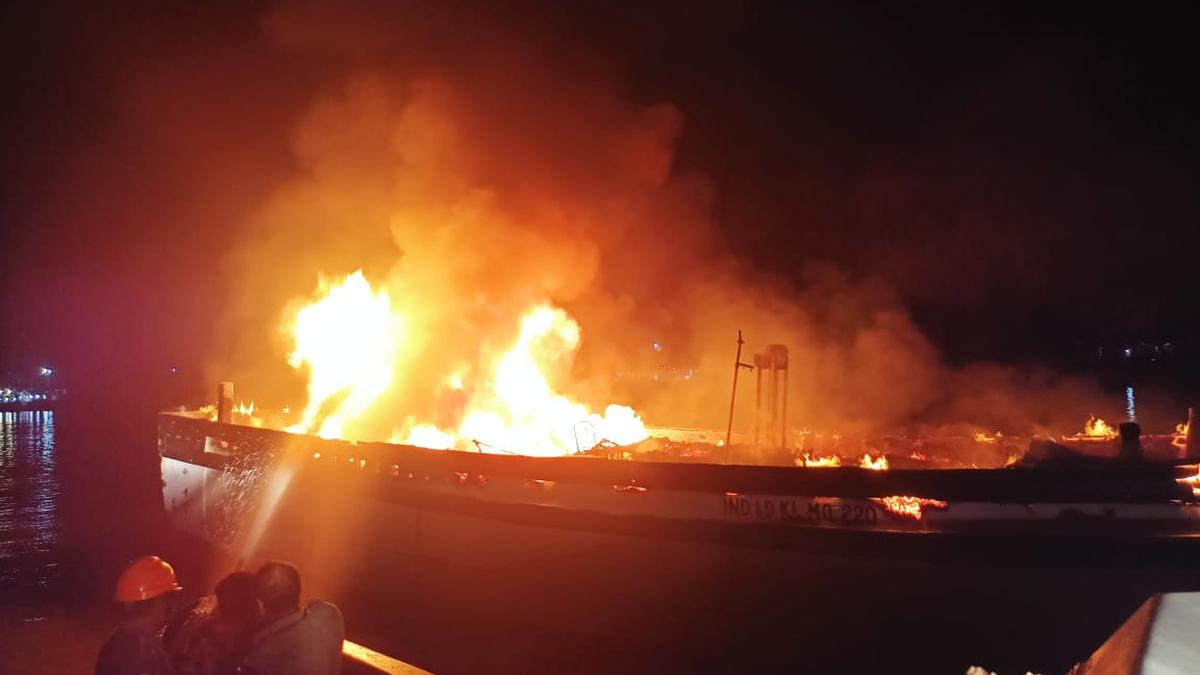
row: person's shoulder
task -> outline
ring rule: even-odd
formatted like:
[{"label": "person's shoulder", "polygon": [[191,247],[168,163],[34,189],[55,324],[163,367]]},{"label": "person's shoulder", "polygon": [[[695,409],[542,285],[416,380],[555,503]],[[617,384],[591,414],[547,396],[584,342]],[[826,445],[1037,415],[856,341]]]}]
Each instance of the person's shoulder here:
[{"label": "person's shoulder", "polygon": [[96,675],[104,675],[117,672],[120,664],[125,661],[131,650],[136,648],[133,637],[126,632],[118,629],[109,635],[101,647],[97,659],[95,671]]},{"label": "person's shoulder", "polygon": [[167,645],[175,644],[182,636],[195,633],[198,628],[211,621],[215,613],[216,600],[214,596],[203,596],[181,608],[172,614],[163,633],[162,642]]},{"label": "person's shoulder", "polygon": [[97,660],[96,674],[125,673],[132,670],[141,673],[168,673],[165,653],[155,637],[137,632],[117,629],[108,639],[103,646]]},{"label": "person's shoulder", "polygon": [[336,616],[340,618],[342,614],[339,608],[334,604],[328,601],[317,599],[311,601],[307,607],[307,612],[311,615],[323,615]]},{"label": "person's shoulder", "polygon": [[130,654],[135,654],[143,650],[142,641],[137,633],[118,628],[111,633],[102,646],[100,654],[101,659],[121,659]]},{"label": "person's shoulder", "polygon": [[314,600],[306,607],[306,615],[307,623],[319,626],[328,631],[334,631],[340,634],[344,629],[343,615],[337,606],[330,602],[322,600]]}]

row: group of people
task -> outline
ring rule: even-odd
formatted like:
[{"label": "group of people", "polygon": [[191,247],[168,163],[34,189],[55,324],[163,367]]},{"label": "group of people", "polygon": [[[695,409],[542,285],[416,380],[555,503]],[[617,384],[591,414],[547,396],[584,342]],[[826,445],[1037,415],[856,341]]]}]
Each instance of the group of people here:
[{"label": "group of people", "polygon": [[316,600],[302,607],[299,570],[285,562],[267,562],[254,573],[240,571],[229,574],[216,585],[215,593],[181,608],[177,607],[180,590],[173,567],[155,555],[134,560],[119,577],[113,598],[119,603],[121,615],[117,628],[102,647],[96,663],[95,675],[332,675],[340,673],[344,627],[341,612],[332,603]]}]

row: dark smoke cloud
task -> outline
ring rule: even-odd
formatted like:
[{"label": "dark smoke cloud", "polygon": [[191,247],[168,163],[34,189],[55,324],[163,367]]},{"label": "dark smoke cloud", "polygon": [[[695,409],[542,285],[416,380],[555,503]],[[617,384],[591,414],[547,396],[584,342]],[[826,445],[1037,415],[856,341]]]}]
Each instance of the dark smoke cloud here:
[{"label": "dark smoke cloud", "polygon": [[[280,6],[263,17],[265,33],[291,57],[322,72],[318,93],[298,109],[290,145],[296,169],[252,219],[227,262],[230,310],[220,332],[233,339],[212,376],[233,376],[261,397],[295,401],[301,381],[283,365],[288,343],[280,328],[286,309],[309,295],[318,274],[342,275],[360,267],[421,319],[407,346],[399,386],[381,407],[438,419],[436,391],[450,369],[479,367],[479,360],[512,342],[519,315],[536,302],[549,301],[566,307],[583,326],[583,349],[559,385],[596,408],[612,400],[634,404],[651,423],[718,427],[724,422],[736,330],[747,335],[746,359],[772,342],[792,349],[792,419],[805,426],[858,432],[955,422],[1026,429],[1045,419],[1048,404],[1074,419],[1089,389],[997,367],[948,368],[882,277],[842,271],[781,240],[768,255],[790,257],[791,275],[772,275],[756,268],[752,255],[729,253],[729,224],[716,220],[714,183],[696,165],[680,165],[675,153],[688,132],[687,112],[666,100],[637,100],[597,54],[480,7],[441,4],[303,3]],[[388,420],[360,433],[385,437],[397,420]],[[876,187],[883,194],[905,188],[882,180]],[[750,395],[743,395],[739,421],[749,417]],[[1030,385],[1048,393],[1026,397]]]},{"label": "dark smoke cloud", "polygon": [[[284,362],[288,344],[278,328],[288,306],[313,291],[317,274],[338,275],[362,266],[372,280],[429,309],[428,334],[442,336],[410,374],[418,391],[446,363],[469,358],[482,331],[502,345],[524,305],[541,299],[561,303],[583,324],[583,348],[560,384],[593,405],[616,399],[640,406],[651,421],[722,425],[736,329],[746,332],[748,353],[782,341],[794,350],[792,418],[810,426],[885,427],[978,418],[981,424],[1032,424],[1053,412],[1075,421],[1095,409],[1086,386],[1035,371],[958,364],[999,344],[1040,345],[1045,335],[1085,334],[1188,320],[1164,289],[1184,285],[1194,203],[1184,154],[1196,141],[1171,79],[1191,47],[1167,30],[1151,45],[1053,13],[921,10],[909,17],[837,5],[710,4],[613,9],[610,4],[311,2],[260,6],[35,8],[6,24],[15,102],[5,108],[4,256],[6,316],[36,317],[0,326],[11,355],[68,354],[72,370],[114,377],[212,358],[190,396],[208,398],[213,379],[233,377],[250,396],[296,405],[304,383]],[[697,373],[687,384],[664,386],[649,376],[673,368]]]}]

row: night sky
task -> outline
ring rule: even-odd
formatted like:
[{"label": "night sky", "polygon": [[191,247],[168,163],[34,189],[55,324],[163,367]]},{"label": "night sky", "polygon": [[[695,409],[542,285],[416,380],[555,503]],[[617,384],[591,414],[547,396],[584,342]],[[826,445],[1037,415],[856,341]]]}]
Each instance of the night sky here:
[{"label": "night sky", "polygon": [[[720,3],[515,3],[497,15],[530,29],[550,55],[560,48],[586,52],[637,100],[673,102],[685,118],[674,171],[699,171],[711,180],[714,211],[727,249],[798,286],[809,263],[820,260],[893,289],[948,359],[1052,359],[1111,340],[1189,338],[1197,334],[1195,264],[1200,240],[1195,182],[1200,163],[1194,71],[1200,60],[1193,10],[1142,3],[1121,8],[1011,3]],[[5,105],[0,109],[3,174],[0,201],[0,367],[16,370],[49,361],[81,382],[122,372],[198,369],[209,353],[215,319],[230,291],[217,263],[289,162],[288,144],[296,108],[322,86],[325,64],[285,53],[263,37],[260,16],[270,5],[193,3],[99,6],[47,2],[5,7],[2,21]]]}]

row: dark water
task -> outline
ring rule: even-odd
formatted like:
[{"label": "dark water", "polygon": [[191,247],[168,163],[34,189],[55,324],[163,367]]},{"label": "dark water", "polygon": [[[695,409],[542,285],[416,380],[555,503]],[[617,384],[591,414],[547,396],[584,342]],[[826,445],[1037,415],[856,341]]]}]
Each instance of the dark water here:
[{"label": "dark water", "polygon": [[0,413],[0,588],[7,594],[49,589],[58,574],[59,519],[58,508],[61,492],[56,461],[55,413],[50,411]]},{"label": "dark water", "polygon": [[172,533],[163,514],[152,412],[97,414],[98,407],[82,402],[58,411],[0,412],[0,673],[59,673],[90,672],[97,650],[113,624],[112,583],[128,560],[150,552],[165,556],[175,564],[182,577],[198,578],[207,557],[203,547]]}]

